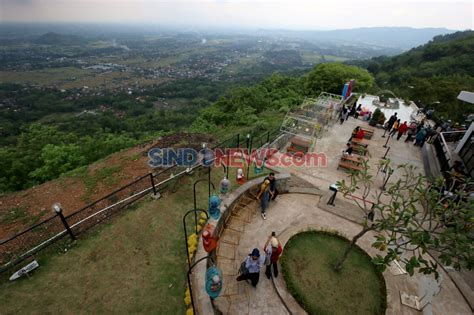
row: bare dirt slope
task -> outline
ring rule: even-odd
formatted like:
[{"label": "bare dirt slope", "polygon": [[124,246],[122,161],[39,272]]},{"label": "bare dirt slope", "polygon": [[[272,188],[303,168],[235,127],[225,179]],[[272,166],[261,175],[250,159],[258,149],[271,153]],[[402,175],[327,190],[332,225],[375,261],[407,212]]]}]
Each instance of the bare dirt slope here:
[{"label": "bare dirt slope", "polygon": [[199,134],[179,133],[160,138],[144,144],[112,154],[106,158],[88,166],[73,171],[58,179],[35,186],[26,190],[7,194],[0,196],[0,240],[5,239],[41,220],[50,216],[52,212],[51,206],[56,202],[60,202],[64,209],[65,214],[75,211],[123,186],[137,178],[150,172],[151,168],[147,164],[148,159],[147,154],[152,147],[190,147],[199,148],[202,142],[211,143],[215,141],[211,136]]}]

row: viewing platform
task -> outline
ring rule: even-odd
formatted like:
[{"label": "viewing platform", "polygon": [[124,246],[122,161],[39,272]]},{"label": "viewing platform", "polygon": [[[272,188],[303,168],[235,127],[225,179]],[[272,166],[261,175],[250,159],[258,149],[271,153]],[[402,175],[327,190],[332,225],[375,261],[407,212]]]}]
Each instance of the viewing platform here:
[{"label": "viewing platform", "polygon": [[[314,154],[317,165],[293,165],[272,167],[281,174],[291,174],[291,179],[285,183],[284,193],[271,202],[267,211],[267,219],[263,221],[259,214],[259,204],[250,197],[246,205],[224,208],[224,224],[220,224],[219,244],[216,253],[216,265],[222,269],[224,286],[221,295],[213,302],[213,306],[224,314],[306,314],[288,291],[282,276],[268,280],[261,271],[259,284],[255,289],[245,281],[239,282],[235,281],[240,264],[253,248],[262,248],[269,234],[274,230],[283,245],[296,233],[310,229],[336,231],[350,239],[357,233],[365,214],[355,205],[354,200],[361,192],[356,192],[351,196],[337,196],[334,207],[327,204],[332,193],[328,187],[343,179],[349,180],[348,171],[338,167],[352,132],[358,126],[372,132],[370,140],[364,139],[368,153],[364,158],[368,159],[371,173],[376,179],[374,184],[383,186],[382,177],[377,172],[377,162],[385,157],[391,160],[394,169],[403,164],[410,164],[423,176],[425,172],[421,147],[413,145],[413,141],[405,142],[406,135],[397,140],[378,128],[373,128],[366,122],[352,117],[342,124],[332,123],[328,125],[320,136],[316,138],[309,152]],[[426,300],[422,314],[471,314],[472,310],[469,301],[473,293],[469,284],[472,278],[472,272],[458,273],[450,269],[440,268],[441,284],[439,288],[431,282],[430,278],[418,273],[410,277],[402,267],[392,264],[383,274],[386,283],[387,295],[387,307],[386,314],[420,314],[420,311],[402,304],[401,295],[406,294],[422,298],[426,292],[439,289],[439,293]],[[193,274],[195,286],[202,292],[198,294],[199,305],[197,309],[200,314],[212,305],[203,291],[202,268]],[[371,246],[374,241],[375,234],[369,233],[359,240],[358,245],[372,257],[381,252]],[[251,195],[256,193],[256,186],[262,180],[256,179],[244,185]],[[280,160],[293,142],[289,141],[276,155]],[[395,171],[391,179],[395,181],[403,175],[399,172]],[[196,257],[204,255],[201,247]]]}]

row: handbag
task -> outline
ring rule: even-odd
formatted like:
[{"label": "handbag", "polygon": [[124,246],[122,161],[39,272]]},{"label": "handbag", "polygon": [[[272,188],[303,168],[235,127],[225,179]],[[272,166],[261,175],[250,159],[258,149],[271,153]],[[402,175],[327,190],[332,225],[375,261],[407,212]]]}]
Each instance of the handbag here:
[{"label": "handbag", "polygon": [[238,273],[244,275],[249,273],[249,271],[247,267],[246,266],[246,262],[245,260],[241,263]]},{"label": "handbag", "polygon": [[265,257],[265,263],[264,261],[265,266],[267,266],[271,264],[271,262],[270,258],[268,254],[266,254]]}]

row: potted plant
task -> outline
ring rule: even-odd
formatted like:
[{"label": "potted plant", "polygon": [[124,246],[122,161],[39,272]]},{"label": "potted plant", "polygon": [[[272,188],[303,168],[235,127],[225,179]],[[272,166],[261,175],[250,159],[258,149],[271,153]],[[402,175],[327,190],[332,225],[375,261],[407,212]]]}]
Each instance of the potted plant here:
[{"label": "potted plant", "polygon": [[376,108],[372,115],[372,116],[369,122],[369,125],[374,126],[378,125],[376,124],[381,124],[383,125],[384,120],[385,122],[385,116],[379,108]]}]

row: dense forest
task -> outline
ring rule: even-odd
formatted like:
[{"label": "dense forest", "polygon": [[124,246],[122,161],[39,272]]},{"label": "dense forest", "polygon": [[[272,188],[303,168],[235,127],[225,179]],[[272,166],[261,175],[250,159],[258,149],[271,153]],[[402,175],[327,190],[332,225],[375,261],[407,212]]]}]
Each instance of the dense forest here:
[{"label": "dense forest", "polygon": [[474,91],[474,31],[465,31],[446,35],[436,36],[428,43],[394,57],[377,57],[367,61],[353,62],[357,65],[362,66],[369,70],[374,76],[379,89],[387,89],[394,92],[398,96],[413,100],[420,106],[435,109],[436,119],[450,119],[462,123],[468,114],[474,112],[473,106],[457,100],[457,96],[461,90]]}]

